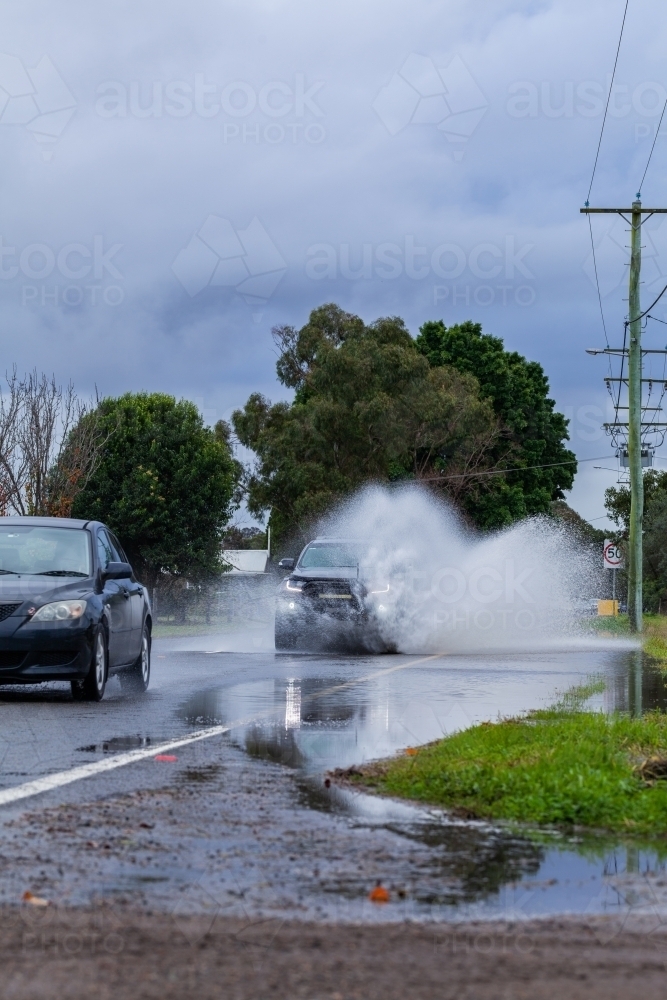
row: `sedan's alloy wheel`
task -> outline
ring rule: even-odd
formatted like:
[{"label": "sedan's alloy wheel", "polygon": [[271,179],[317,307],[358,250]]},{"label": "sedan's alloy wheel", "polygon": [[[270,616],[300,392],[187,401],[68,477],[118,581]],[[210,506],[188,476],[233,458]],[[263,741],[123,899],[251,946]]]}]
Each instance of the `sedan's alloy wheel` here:
[{"label": "sedan's alloy wheel", "polygon": [[141,668],[142,680],[144,688],[148,687],[150,676],[150,640],[145,630],[142,638],[141,661]]},{"label": "sedan's alloy wheel", "polygon": [[95,636],[92,660],[88,675],[81,681],[73,681],[71,685],[73,697],[77,700],[89,700],[98,702],[103,699],[107,680],[107,650],[106,637],[103,627],[98,627]]},{"label": "sedan's alloy wheel", "polygon": [[129,694],[143,694],[148,688],[150,680],[150,667],[151,637],[149,627],[146,623],[143,630],[140,654],[131,668],[119,674],[121,685]]}]

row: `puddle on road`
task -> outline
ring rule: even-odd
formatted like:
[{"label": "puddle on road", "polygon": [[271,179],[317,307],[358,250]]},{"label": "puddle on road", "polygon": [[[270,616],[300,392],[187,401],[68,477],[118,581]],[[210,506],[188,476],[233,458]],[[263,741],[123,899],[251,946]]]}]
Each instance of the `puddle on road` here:
[{"label": "puddle on road", "polygon": [[[498,659],[451,658],[358,682],[360,662],[338,661],[340,672],[328,677],[316,676],[317,662],[293,658],[287,667],[295,676],[245,683],[197,694],[182,707],[179,716],[195,726],[243,721],[234,728],[229,738],[251,756],[294,769],[303,805],[346,815],[355,826],[378,827],[430,847],[432,861],[414,882],[410,895],[414,903],[445,908],[451,918],[525,917],[567,912],[583,914],[649,912],[659,898],[667,899],[667,851],[634,847],[598,838],[534,837],[490,824],[452,820],[440,812],[336,787],[324,788],[323,775],[327,770],[392,755],[409,745],[419,745],[479,721],[548,703],[556,694],[594,674],[606,678],[606,691],[591,702],[597,709],[638,714],[653,708],[667,709],[667,681],[637,650]],[[334,889],[344,896],[359,891],[343,882]],[[367,660],[361,672],[371,674],[379,661]]]},{"label": "puddle on road", "polygon": [[354,824],[368,828],[381,827],[407,839],[427,845],[433,851],[427,879],[416,879],[409,896],[417,902],[441,909],[439,915],[449,919],[519,919],[560,913],[628,915],[630,911],[652,915],[667,902],[667,844],[664,852],[620,844],[612,838],[541,836],[537,840],[516,830],[483,822],[455,820],[440,811],[334,786],[328,788],[307,778],[299,780],[301,800],[312,808],[346,813]]},{"label": "puddle on road", "polygon": [[157,742],[149,737],[137,736],[131,735],[111,738],[105,741],[76,748],[77,752],[94,753],[114,753],[149,747]]}]

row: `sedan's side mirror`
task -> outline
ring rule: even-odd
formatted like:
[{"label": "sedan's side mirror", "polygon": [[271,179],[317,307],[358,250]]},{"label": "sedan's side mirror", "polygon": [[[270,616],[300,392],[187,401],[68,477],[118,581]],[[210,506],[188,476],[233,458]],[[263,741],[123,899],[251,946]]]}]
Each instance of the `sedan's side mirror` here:
[{"label": "sedan's side mirror", "polygon": [[291,571],[294,567],[296,561],[292,558],[284,558],[279,561],[278,566],[281,569]]},{"label": "sedan's side mirror", "polygon": [[120,561],[116,562],[108,562],[107,568],[102,571],[103,578],[108,579],[119,579],[130,578],[132,575],[132,568],[129,563]]}]

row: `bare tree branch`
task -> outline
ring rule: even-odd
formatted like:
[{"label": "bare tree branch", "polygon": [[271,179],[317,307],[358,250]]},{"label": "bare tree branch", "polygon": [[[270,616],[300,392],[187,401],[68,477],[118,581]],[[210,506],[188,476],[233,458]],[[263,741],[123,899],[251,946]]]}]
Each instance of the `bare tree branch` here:
[{"label": "bare tree branch", "polygon": [[85,487],[98,464],[109,434],[102,432],[98,414],[98,398],[87,404],[78,398],[71,383],[63,391],[53,376],[39,375],[35,370],[19,380],[15,369],[7,378],[7,390],[0,398],[0,513],[40,516],[69,516],[76,495]]}]

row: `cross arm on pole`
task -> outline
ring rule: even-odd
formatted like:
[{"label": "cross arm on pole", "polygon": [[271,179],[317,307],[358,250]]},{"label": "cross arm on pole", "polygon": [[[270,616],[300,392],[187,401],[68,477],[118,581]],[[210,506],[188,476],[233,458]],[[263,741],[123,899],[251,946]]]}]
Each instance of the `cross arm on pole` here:
[{"label": "cross arm on pole", "polygon": [[[580,214],[620,214],[625,213],[630,214],[638,209],[628,208],[597,208],[585,207],[580,209]],[[638,210],[643,214],[667,214],[667,208],[642,208]]]},{"label": "cross arm on pole", "polygon": [[[610,348],[599,349],[595,348],[585,349],[586,353],[591,355],[606,354],[620,354],[618,355],[628,354],[629,348]],[[641,354],[667,354],[667,350],[659,349],[649,349],[641,348]],[[662,381],[659,379],[654,379],[650,381]]]}]

